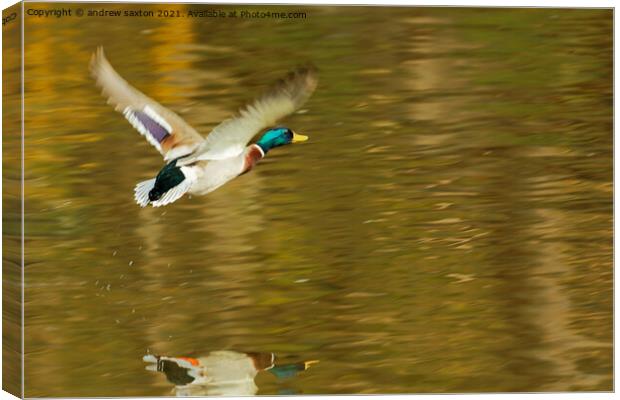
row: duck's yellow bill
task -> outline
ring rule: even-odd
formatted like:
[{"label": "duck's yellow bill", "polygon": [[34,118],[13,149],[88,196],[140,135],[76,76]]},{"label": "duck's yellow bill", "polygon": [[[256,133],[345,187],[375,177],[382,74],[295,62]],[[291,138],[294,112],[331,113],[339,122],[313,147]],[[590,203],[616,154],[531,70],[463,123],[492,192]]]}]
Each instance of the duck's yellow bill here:
[{"label": "duck's yellow bill", "polygon": [[309,360],[304,362],[304,368],[307,369],[312,365],[320,362],[318,361],[320,360]]},{"label": "duck's yellow bill", "polygon": [[293,143],[294,143],[306,141],[308,140],[308,136],[303,135],[293,132],[292,144]]}]

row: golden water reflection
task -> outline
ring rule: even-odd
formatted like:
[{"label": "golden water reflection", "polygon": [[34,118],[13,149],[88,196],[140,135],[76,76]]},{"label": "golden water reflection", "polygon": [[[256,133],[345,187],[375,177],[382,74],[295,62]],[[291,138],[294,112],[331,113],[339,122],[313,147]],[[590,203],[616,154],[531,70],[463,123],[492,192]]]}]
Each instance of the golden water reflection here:
[{"label": "golden water reflection", "polygon": [[[278,362],[275,353],[249,353],[226,350],[214,351],[196,358],[188,357],[173,357],[154,355],[147,355],[143,357],[143,361],[148,363],[147,370],[163,373],[169,383],[174,385],[173,394],[180,397],[191,396],[244,396],[257,394],[259,389],[255,382],[256,375],[262,372],[269,372],[279,382],[285,382],[319,362],[318,360],[313,360],[283,363]],[[283,387],[277,393],[289,395],[301,394],[289,388]]]},{"label": "golden water reflection", "polygon": [[[134,19],[113,24],[106,18],[27,19],[25,50],[25,183],[26,203],[25,376],[27,397],[157,396],[169,394],[170,384],[144,371],[143,354],[204,354],[205,349],[249,349],[293,361],[321,359],[320,365],[286,382],[294,393],[312,394],[612,390],[612,14],[611,10],[315,7],[302,6],[309,16],[305,20]],[[257,168],[205,197],[183,198],[172,207],[140,209],[132,202],[133,186],[161,168],[162,158],[102,99],[87,71],[89,57],[99,44],[125,79],[178,113],[203,134],[293,66],[310,60],[320,69],[320,86],[302,111],[283,122],[310,135],[308,143],[274,150]],[[254,377],[260,394],[277,394],[281,388],[268,372]],[[16,166],[4,163],[5,185],[15,184]],[[4,136],[5,149],[19,149],[19,136]],[[4,226],[18,226],[18,214],[5,214]],[[111,8],[163,7],[114,4]]]}]

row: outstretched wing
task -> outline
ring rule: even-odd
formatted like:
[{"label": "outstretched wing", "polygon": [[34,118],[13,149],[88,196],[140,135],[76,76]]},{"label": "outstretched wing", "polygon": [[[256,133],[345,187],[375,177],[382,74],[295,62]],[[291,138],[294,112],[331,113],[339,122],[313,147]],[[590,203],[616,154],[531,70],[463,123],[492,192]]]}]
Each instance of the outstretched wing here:
[{"label": "outstretched wing", "polygon": [[273,125],[275,122],[298,109],[308,99],[315,89],[318,81],[315,67],[303,67],[290,72],[287,76],[279,81],[269,90],[253,102],[241,110],[238,116],[227,120],[215,127],[198,149],[193,159],[210,160],[224,159],[239,155],[244,149],[247,144],[260,130]]},{"label": "outstretched wing", "polygon": [[91,58],[90,67],[91,73],[107,98],[109,103],[113,105],[115,109],[123,114],[131,124],[135,128],[163,155],[165,160],[168,161],[190,153],[204,141],[203,137],[175,113],[162,106],[133,87],[116,72],[105,57],[103,50],[100,46]]}]

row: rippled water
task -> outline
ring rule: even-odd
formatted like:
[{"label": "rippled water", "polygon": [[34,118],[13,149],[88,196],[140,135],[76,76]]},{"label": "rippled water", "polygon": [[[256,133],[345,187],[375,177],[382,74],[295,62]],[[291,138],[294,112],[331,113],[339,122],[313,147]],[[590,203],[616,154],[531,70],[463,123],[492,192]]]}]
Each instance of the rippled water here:
[{"label": "rippled water", "polygon": [[[210,353],[227,350],[247,361],[246,353],[274,354],[280,365],[319,360],[306,370],[282,378],[265,371],[248,373],[259,394],[612,390],[612,10],[305,7],[292,6],[281,10],[305,10],[306,20],[148,19],[64,18],[26,19],[26,174],[25,396],[96,396],[180,394],[162,372],[147,371],[146,354],[205,359]],[[137,87],[177,112],[204,134],[293,66],[310,60],[320,68],[320,86],[302,112],[288,118],[285,124],[310,136],[310,142],[276,149],[252,171],[207,196],[184,199],[164,209],[141,209],[132,202],[134,184],[154,175],[162,165],[161,157],[100,97],[86,69],[91,52],[101,43],[115,68]],[[14,165],[4,165],[5,183],[18,176]],[[18,135],[4,137],[5,147],[19,149]],[[19,214],[5,214],[5,226],[17,226]]]}]

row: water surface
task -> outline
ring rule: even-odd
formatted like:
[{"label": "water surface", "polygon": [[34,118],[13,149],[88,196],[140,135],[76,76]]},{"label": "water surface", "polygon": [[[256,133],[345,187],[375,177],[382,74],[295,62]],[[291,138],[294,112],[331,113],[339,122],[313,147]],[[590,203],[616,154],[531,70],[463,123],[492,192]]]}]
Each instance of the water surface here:
[{"label": "water surface", "polygon": [[[271,353],[291,362],[321,360],[310,369],[284,379],[264,372],[256,375],[257,394],[380,393],[612,390],[612,10],[305,7],[279,8],[307,11],[307,19],[286,20],[194,18],[26,18],[25,57],[26,246],[25,295],[26,396],[169,396],[174,385],[162,375],[145,369],[145,354],[197,357],[216,351]],[[320,87],[301,112],[286,119],[285,124],[310,136],[310,142],[275,149],[252,171],[205,197],[184,198],[169,207],[140,209],[132,200],[134,184],[153,176],[163,164],[160,155],[102,99],[87,72],[88,58],[98,45],[103,45],[110,61],[128,81],[175,111],[204,134],[296,64],[310,61],[320,68]],[[148,6],[105,5],[106,9],[144,9]],[[17,144],[18,136],[4,136],[5,142]],[[183,12],[201,6],[174,5]]]}]

